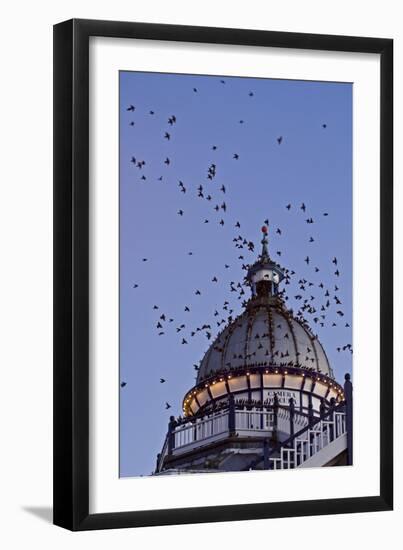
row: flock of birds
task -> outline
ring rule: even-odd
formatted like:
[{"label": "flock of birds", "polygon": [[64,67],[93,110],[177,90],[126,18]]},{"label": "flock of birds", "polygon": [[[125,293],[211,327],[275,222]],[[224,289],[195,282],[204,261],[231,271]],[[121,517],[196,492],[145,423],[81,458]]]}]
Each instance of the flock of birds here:
[{"label": "flock of birds", "polygon": [[[297,307],[295,311],[290,308],[295,318],[304,325],[333,328],[339,326],[350,327],[349,322],[344,320],[345,314],[339,292],[339,281],[342,274],[337,257],[333,257],[331,263],[333,280],[331,284],[304,278],[294,281],[295,270],[284,268],[285,276],[280,294],[285,302],[290,299],[286,291],[286,286],[295,284],[292,299]],[[156,315],[155,324],[156,336],[161,337],[172,332],[177,335],[179,345],[187,345],[192,338],[202,335],[209,341],[214,337],[216,331],[220,332],[234,320],[240,309],[237,305],[244,307],[247,301],[249,284],[246,277],[241,281],[230,280],[228,299],[224,300],[221,308],[214,309],[210,322],[202,323],[197,326],[192,325],[192,306],[191,301],[183,305],[183,314],[187,319],[176,319],[157,304],[151,306]],[[241,233],[241,222],[230,218],[227,200],[227,186],[223,184],[213,185],[217,178],[217,160],[206,165],[206,184],[200,184],[192,189],[190,185],[179,179],[176,186],[180,194],[192,194],[196,200],[205,201],[209,211],[216,214],[213,218],[209,214],[200,221],[205,224],[216,223],[220,226],[229,225],[235,232],[232,242],[237,252],[237,258],[245,275],[250,263],[254,262],[257,258],[255,242]],[[290,202],[284,206],[284,212],[297,211],[301,213],[301,221],[313,229],[316,219],[304,202],[297,205]],[[166,120],[167,127],[161,130],[161,139],[170,142],[175,139],[175,126],[180,123],[179,117],[171,113]],[[138,173],[140,182],[148,182],[146,173],[147,161],[133,154],[129,162]],[[314,253],[306,255],[304,261],[316,276],[321,270],[314,258]],[[132,117],[136,112],[136,106],[131,104],[126,107],[129,126],[136,126]],[[351,343],[343,343],[336,347],[338,353],[353,352]],[[167,171],[173,163],[172,156],[167,156],[160,161]],[[281,239],[284,231],[281,227],[270,228],[270,232],[275,233],[277,241]],[[220,284],[219,275],[212,273],[210,280],[210,284]],[[228,161],[238,162],[242,156],[236,150]],[[199,297],[204,296],[205,289],[194,288],[194,296]],[[276,139],[277,146],[283,146],[285,139],[283,135],[279,135]],[[317,237],[312,229],[307,244],[314,243]],[[183,207],[176,211],[180,219],[187,214]],[[211,144],[212,156],[219,148],[218,144]],[[137,281],[133,283],[133,290],[141,289],[141,283]],[[283,252],[279,249],[270,252],[280,258]],[[156,180],[163,181],[167,174],[162,173]],[[320,212],[321,217],[328,218],[329,212]],[[144,257],[139,260],[145,262],[152,261],[152,258]],[[263,224],[270,226],[270,219],[264,219]],[[148,110],[149,116],[155,116],[155,110]],[[224,263],[224,269],[230,269],[231,263]],[[158,382],[163,385],[167,380],[161,377]],[[327,129],[327,123],[321,123],[322,130]],[[193,364],[194,368],[197,372],[201,364]],[[166,409],[172,408],[168,400],[165,404]],[[248,95],[252,99],[255,93],[251,90]],[[187,251],[188,256],[193,256],[194,251]],[[121,388],[125,387],[127,382],[121,381]],[[240,119],[238,124],[244,124],[246,120]],[[198,94],[198,89],[193,87],[193,93]],[[220,80],[221,84],[226,85],[226,80]]]}]

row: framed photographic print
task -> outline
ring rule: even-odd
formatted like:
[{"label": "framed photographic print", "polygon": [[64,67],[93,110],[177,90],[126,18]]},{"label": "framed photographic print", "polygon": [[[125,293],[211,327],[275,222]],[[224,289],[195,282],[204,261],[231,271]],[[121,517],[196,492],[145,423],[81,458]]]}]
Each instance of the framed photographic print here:
[{"label": "framed photographic print", "polygon": [[392,97],[393,43],[390,39],[352,37],[73,19],[54,26],[54,523],[65,528],[79,530],[391,510],[393,478],[393,369]]}]

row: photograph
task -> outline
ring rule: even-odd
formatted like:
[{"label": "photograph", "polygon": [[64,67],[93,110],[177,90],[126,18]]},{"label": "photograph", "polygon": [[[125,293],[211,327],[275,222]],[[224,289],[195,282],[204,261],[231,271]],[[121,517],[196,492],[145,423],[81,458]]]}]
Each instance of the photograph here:
[{"label": "photograph", "polygon": [[4,3],[2,117],[4,131],[2,245],[2,429],[1,547],[7,550],[28,549],[37,545],[43,550],[88,550],[89,540],[97,550],[191,546],[193,550],[245,550],[263,543],[280,548],[294,540],[300,550],[323,544],[327,550],[374,549],[401,537],[403,476],[393,467],[403,461],[402,398],[403,371],[393,365],[403,352],[399,326],[403,223],[401,186],[394,186],[395,163],[399,172],[403,109],[394,110],[394,98],[403,96],[403,78],[393,70],[403,58],[403,31],[400,3],[339,2],[331,14],[314,0],[281,3],[160,0],[140,3],[79,0],[27,2]]},{"label": "photograph", "polygon": [[218,473],[342,466],[353,465],[353,204],[352,169],[353,83],[195,74],[182,74],[120,70],[119,79],[119,223],[119,477]]}]

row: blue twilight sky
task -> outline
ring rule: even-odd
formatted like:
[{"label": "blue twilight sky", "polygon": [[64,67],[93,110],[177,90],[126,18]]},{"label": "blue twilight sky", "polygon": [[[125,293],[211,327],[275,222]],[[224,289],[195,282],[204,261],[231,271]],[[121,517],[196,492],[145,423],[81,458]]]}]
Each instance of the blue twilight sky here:
[{"label": "blue twilight sky", "polygon": [[[126,384],[120,391],[120,476],[150,475],[166,434],[169,415],[180,415],[182,398],[195,382],[194,364],[199,362],[210,343],[202,330],[193,337],[189,333],[206,322],[214,325],[213,336],[218,332],[215,321],[224,317],[223,304],[227,300],[236,315],[242,311],[241,302],[230,290],[230,282],[243,282],[242,263],[252,263],[260,251],[261,227],[267,217],[270,221],[269,248],[271,256],[283,266],[296,272],[286,289],[289,306],[297,310],[301,303],[293,297],[301,293],[318,307],[326,302],[325,291],[329,290],[331,306],[327,309],[323,327],[305,315],[325,349],[338,381],[343,382],[345,372],[351,372],[352,354],[336,349],[352,342],[352,329],[344,325],[352,319],[352,84],[338,83],[127,72],[120,72],[120,377]],[[233,238],[240,235],[256,243],[255,253],[235,248]],[[297,283],[302,277],[315,284],[302,293]],[[215,178],[208,180],[207,175],[210,164],[216,164]],[[146,163],[140,168],[131,161],[132,157]],[[225,201],[228,210],[213,210]],[[198,197],[197,189],[201,184],[204,197]],[[171,126],[167,120],[173,115],[177,118]],[[335,293],[342,303],[336,307]],[[335,256],[338,262],[337,267],[331,262]],[[305,214],[300,207],[303,202],[306,206]],[[181,192],[180,180],[187,191]],[[314,224],[305,223],[312,216]]]}]

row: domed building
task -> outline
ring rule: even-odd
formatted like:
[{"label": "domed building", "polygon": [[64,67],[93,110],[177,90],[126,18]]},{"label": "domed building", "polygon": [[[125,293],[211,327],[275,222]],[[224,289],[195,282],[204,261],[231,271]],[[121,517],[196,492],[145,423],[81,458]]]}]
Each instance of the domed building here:
[{"label": "domed building", "polygon": [[244,312],[232,321],[219,333],[201,361],[195,386],[187,392],[183,400],[183,417],[171,417],[162,451],[158,454],[155,474],[215,472],[341,465],[352,464],[352,387],[348,373],[343,386],[336,381],[323,347],[302,316],[296,316],[286,307],[281,282],[290,278],[288,272],[270,258],[268,250],[268,229],[264,225],[261,253],[256,262],[248,268],[246,283],[251,289],[251,297],[245,304]]}]

